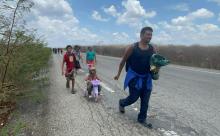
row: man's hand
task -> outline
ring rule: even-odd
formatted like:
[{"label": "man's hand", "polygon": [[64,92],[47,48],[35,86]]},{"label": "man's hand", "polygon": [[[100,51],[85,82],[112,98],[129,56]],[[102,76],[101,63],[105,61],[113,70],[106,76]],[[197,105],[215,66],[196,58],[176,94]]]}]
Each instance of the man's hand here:
[{"label": "man's hand", "polygon": [[159,73],[160,69],[160,67],[156,67],[155,72],[158,73]]}]

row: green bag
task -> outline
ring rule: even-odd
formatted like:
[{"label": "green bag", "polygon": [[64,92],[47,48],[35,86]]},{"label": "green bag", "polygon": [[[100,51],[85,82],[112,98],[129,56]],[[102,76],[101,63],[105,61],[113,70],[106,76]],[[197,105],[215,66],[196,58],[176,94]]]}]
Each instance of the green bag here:
[{"label": "green bag", "polygon": [[170,62],[169,60],[162,56],[158,54],[154,54],[151,56],[150,63],[150,67],[151,75],[153,80],[158,80],[159,78],[159,71],[160,67],[168,65]]}]

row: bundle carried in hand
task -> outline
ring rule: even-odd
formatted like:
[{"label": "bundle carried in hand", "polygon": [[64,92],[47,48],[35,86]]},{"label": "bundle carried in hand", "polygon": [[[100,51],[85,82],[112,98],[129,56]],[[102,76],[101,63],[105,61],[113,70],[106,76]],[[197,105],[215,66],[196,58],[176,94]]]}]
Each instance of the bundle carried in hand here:
[{"label": "bundle carried in hand", "polygon": [[165,66],[169,64],[170,62],[169,60],[162,56],[158,54],[153,54],[150,61],[150,67],[151,75],[153,80],[158,80],[159,78],[159,69],[163,66]]}]

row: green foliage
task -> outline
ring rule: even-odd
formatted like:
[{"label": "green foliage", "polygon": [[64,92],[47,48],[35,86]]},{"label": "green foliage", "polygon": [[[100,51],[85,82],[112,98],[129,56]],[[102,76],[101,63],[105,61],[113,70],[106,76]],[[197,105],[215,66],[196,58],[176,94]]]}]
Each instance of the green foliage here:
[{"label": "green foliage", "polygon": [[46,67],[51,54],[51,49],[46,47],[46,44],[41,41],[33,36],[32,35],[28,35],[23,32],[16,32],[16,38],[17,44],[10,45],[10,52],[6,55],[4,55],[4,54],[6,50],[6,46],[4,45],[0,45],[0,46],[3,50],[0,51],[1,55],[0,56],[0,67],[1,71],[0,74],[1,80],[6,69],[5,65],[6,65],[7,61],[9,61],[9,63],[5,80],[6,83],[13,83],[16,87],[17,85],[17,90],[13,90],[12,94],[7,92],[11,89],[8,89],[3,91],[3,96],[0,92],[0,101],[5,99],[2,97],[7,97],[8,100],[8,94],[13,100],[14,96],[14,95],[18,94],[18,92],[29,86],[31,86],[34,81],[32,80],[34,76],[37,76],[37,73],[42,69]]},{"label": "green foliage", "polygon": [[26,127],[26,124],[21,121],[16,122],[15,124],[11,124],[7,125],[1,129],[3,130],[0,131],[0,135],[3,136],[9,136],[10,135],[15,136],[19,134],[22,130],[23,129]]}]

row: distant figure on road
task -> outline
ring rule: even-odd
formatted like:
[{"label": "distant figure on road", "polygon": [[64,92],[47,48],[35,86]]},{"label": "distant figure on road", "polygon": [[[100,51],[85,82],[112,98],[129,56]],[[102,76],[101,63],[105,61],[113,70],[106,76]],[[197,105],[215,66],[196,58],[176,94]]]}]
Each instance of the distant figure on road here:
[{"label": "distant figure on road", "polygon": [[152,37],[153,29],[150,27],[143,27],[140,33],[140,41],[135,43],[127,48],[123,57],[120,63],[117,75],[113,78],[117,81],[126,62],[126,70],[127,72],[126,77],[124,83],[124,88],[125,90],[128,86],[129,88],[129,95],[127,98],[119,100],[119,110],[121,113],[125,113],[125,107],[132,104],[137,101],[140,96],[141,101],[140,106],[140,112],[139,112],[137,121],[144,126],[150,128],[152,128],[152,124],[147,122],[146,120],[147,116],[148,105],[152,89],[152,78],[150,72],[150,60],[151,56],[155,53],[155,49],[153,47],[150,43]]},{"label": "distant figure on road", "polygon": [[58,47],[57,49],[57,54],[59,54],[60,53],[60,49]]},{"label": "distant figure on road", "polygon": [[61,54],[63,54],[63,48],[61,48]]},{"label": "distant figure on road", "polygon": [[[72,51],[72,47],[71,45],[67,45],[66,49],[67,51],[64,55],[62,65],[62,74],[63,76],[65,72],[66,81],[67,80],[66,84],[66,88],[70,88],[70,87],[69,83],[71,79],[72,82],[72,88],[71,92],[74,94],[77,92],[74,89],[75,80],[74,76],[75,64],[76,59],[74,53]],[[64,72],[64,63],[66,63],[66,69]]]},{"label": "distant figure on road", "polygon": [[96,54],[93,50],[92,47],[88,47],[88,50],[86,54],[86,62],[89,68],[95,66],[96,62],[97,64],[96,58]]}]

